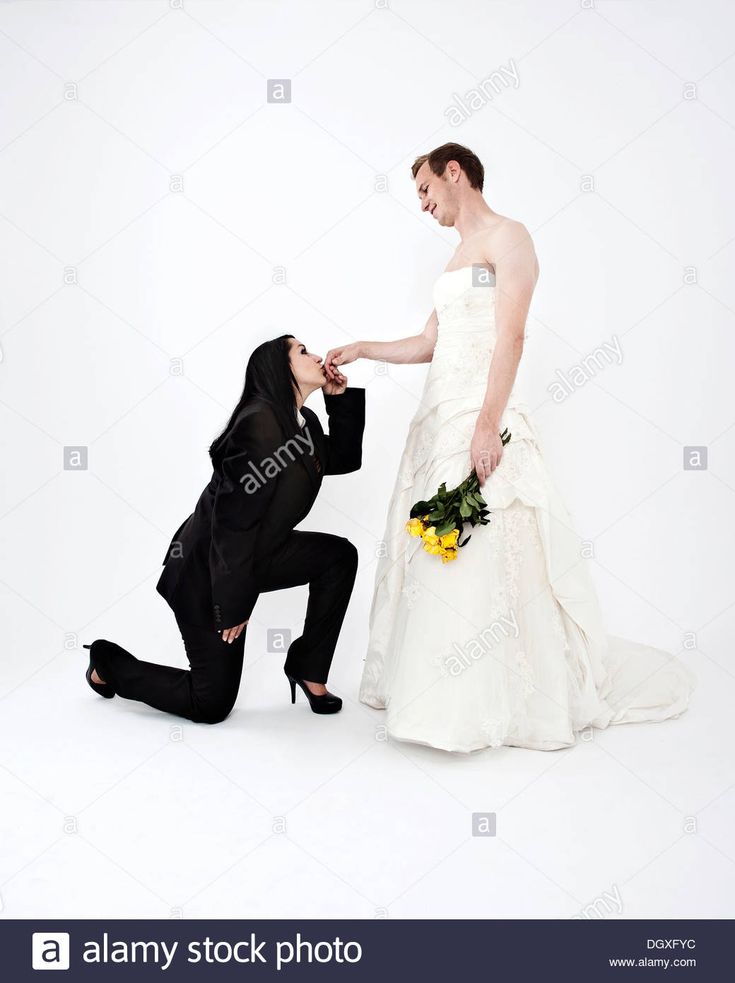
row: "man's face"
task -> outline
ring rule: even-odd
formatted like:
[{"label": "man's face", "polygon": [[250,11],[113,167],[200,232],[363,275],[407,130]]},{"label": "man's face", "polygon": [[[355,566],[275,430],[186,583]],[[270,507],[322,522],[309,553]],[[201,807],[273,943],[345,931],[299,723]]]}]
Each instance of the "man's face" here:
[{"label": "man's face", "polygon": [[450,227],[454,225],[455,210],[454,203],[453,184],[447,179],[448,169],[442,177],[436,176],[426,160],[416,174],[415,183],[422,210],[432,216],[440,225]]}]

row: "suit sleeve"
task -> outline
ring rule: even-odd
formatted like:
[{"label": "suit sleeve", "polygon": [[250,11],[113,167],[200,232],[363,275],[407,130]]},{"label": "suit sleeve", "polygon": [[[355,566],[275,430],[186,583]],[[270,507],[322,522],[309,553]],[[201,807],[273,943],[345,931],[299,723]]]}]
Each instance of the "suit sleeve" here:
[{"label": "suit sleeve", "polygon": [[226,454],[221,465],[221,481],[216,491],[213,505],[209,559],[215,625],[218,631],[234,627],[249,619],[258,596],[254,574],[257,540],[263,518],[273,497],[278,476],[266,477],[260,465],[264,458],[270,455],[279,442],[271,421],[265,420],[263,412],[247,417],[230,436]]},{"label": "suit sleeve", "polygon": [[362,445],[365,422],[365,388],[347,388],[344,393],[337,395],[324,395],[325,406],[328,417],[328,433],[326,437],[327,455],[325,474],[344,474],[360,470],[362,462]]}]

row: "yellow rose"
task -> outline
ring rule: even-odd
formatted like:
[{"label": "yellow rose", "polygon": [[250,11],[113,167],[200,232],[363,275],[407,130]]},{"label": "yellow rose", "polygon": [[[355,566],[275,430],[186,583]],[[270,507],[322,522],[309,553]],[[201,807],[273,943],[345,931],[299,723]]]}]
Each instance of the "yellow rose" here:
[{"label": "yellow rose", "polygon": [[425,541],[423,547],[424,550],[433,555],[440,555],[442,552],[442,548],[438,542],[434,543],[428,542]]},{"label": "yellow rose", "polygon": [[445,547],[453,548],[456,547],[459,535],[459,530],[455,528],[448,533],[440,537],[441,545]]},{"label": "yellow rose", "polygon": [[418,518],[411,518],[406,524],[406,531],[410,533],[411,536],[416,537],[421,536],[424,529],[423,522]]},{"label": "yellow rose", "polygon": [[443,552],[441,557],[442,563],[446,563],[456,559],[458,551],[456,548],[446,548]]}]

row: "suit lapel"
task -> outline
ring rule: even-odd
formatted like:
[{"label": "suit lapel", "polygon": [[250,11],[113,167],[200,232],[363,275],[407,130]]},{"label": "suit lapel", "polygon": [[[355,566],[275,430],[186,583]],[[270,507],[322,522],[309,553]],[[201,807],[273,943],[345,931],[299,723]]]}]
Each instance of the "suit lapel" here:
[{"label": "suit lapel", "polygon": [[[319,420],[315,413],[306,407],[302,407],[302,413],[305,419],[304,440],[301,441],[304,451],[300,456],[302,465],[306,468],[315,496],[318,492],[324,471],[324,464],[326,457],[326,448],[323,431]],[[309,449],[309,442],[313,447],[313,455]]]}]

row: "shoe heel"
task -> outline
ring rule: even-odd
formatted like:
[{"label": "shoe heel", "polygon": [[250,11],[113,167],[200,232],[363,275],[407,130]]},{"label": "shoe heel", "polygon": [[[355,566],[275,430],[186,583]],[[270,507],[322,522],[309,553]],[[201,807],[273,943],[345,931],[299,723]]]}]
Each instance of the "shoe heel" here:
[{"label": "shoe heel", "polygon": [[342,707],[342,699],[329,693],[319,696],[313,694],[304,681],[290,676],[286,670],[285,671],[289,681],[291,692],[291,703],[295,703],[296,686],[298,685],[306,697],[312,712],[320,714],[329,714],[338,712]]},{"label": "shoe heel", "polygon": [[108,679],[104,684],[97,683],[92,680],[92,674],[96,667],[92,651],[92,647],[95,643],[90,644],[83,644],[83,648],[90,650],[90,655],[88,667],[85,673],[86,680],[91,688],[99,695],[109,699],[115,696],[116,692],[112,684]]}]

